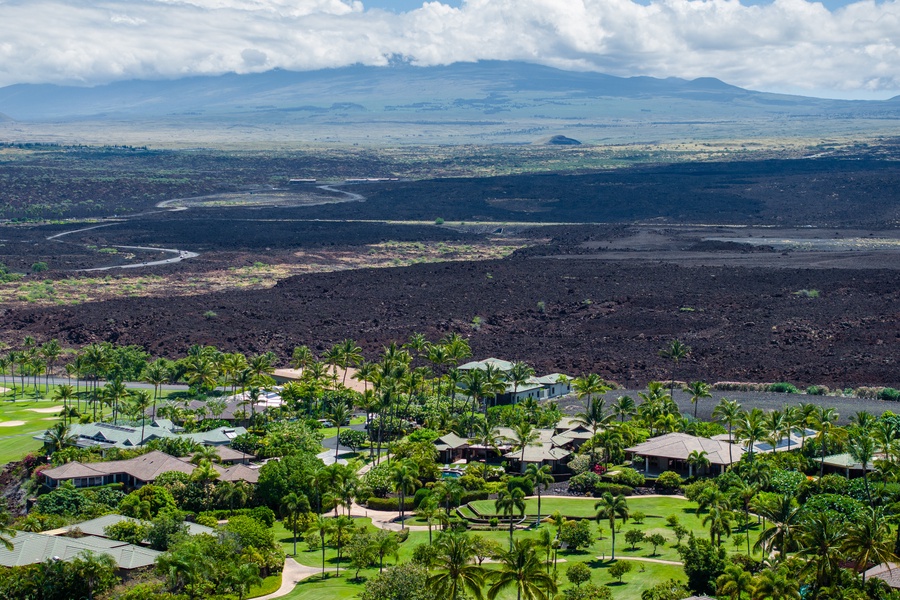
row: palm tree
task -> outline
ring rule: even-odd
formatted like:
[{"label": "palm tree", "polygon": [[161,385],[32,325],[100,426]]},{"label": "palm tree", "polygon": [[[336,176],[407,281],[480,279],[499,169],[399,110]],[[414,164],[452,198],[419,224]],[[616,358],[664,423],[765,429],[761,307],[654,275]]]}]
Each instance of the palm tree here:
[{"label": "palm tree", "polygon": [[471,597],[477,600],[482,600],[483,596],[482,590],[485,579],[485,569],[479,565],[471,563],[476,553],[472,540],[469,536],[463,533],[454,532],[441,535],[435,543],[437,548],[436,569],[435,573],[427,578],[427,585],[436,598],[442,598],[446,600],[458,600],[463,597]]},{"label": "palm tree", "polygon": [[778,550],[781,560],[792,548],[796,531],[801,526],[802,512],[792,494],[786,494],[769,500],[755,503],[755,513],[772,524],[761,532],[753,548],[770,554]]},{"label": "palm tree", "polygon": [[705,398],[710,398],[711,396],[709,384],[702,381],[695,381],[689,383],[683,390],[691,395],[691,402],[694,407],[693,416],[696,421],[697,418],[697,412],[699,401]]},{"label": "palm tree", "polygon": [[518,487],[514,487],[501,490],[495,502],[495,510],[500,514],[507,516],[509,520],[510,549],[512,547],[513,541],[514,521],[513,516],[517,510],[522,517],[526,507],[524,491]]},{"label": "palm tree", "polygon": [[750,592],[752,575],[739,566],[735,565],[730,565],[724,569],[726,571],[716,579],[717,593],[720,596],[727,596],[731,600],[741,600],[743,592]]},{"label": "palm tree", "polygon": [[[713,418],[727,425],[729,436],[729,442],[733,443],[734,439],[732,433],[734,426],[739,422],[741,413],[741,405],[736,401],[727,399],[723,397],[720,402],[713,411]],[[729,445],[729,466],[733,464],[732,447]]]},{"label": "palm tree", "polygon": [[536,445],[539,438],[539,433],[535,431],[532,425],[525,421],[514,424],[512,428],[512,435],[511,439],[513,451],[520,451],[520,473],[525,473],[525,462],[524,460],[526,447]]},{"label": "palm tree", "polygon": [[872,498],[869,487],[868,474],[868,467],[870,466],[875,455],[876,448],[876,444],[875,440],[868,430],[858,427],[853,427],[849,440],[849,453],[852,459],[861,465],[866,493],[870,508],[873,506]]},{"label": "palm tree", "polygon": [[727,506],[720,503],[711,505],[708,513],[703,518],[702,523],[704,526],[709,525],[710,537],[710,541],[721,547],[721,538],[723,534],[730,536],[732,531],[731,526],[731,513]]},{"label": "palm tree", "polygon": [[325,539],[326,535],[332,531],[333,527],[332,520],[324,517],[321,515],[317,515],[308,528],[308,533],[319,536],[322,555],[322,575],[325,576]]},{"label": "palm tree", "polygon": [[55,365],[62,353],[62,349],[58,340],[52,338],[51,340],[43,344],[40,349],[40,353],[47,365],[45,381],[45,388],[49,390],[49,378]]},{"label": "palm tree", "polygon": [[294,369],[305,370],[311,363],[315,362],[315,356],[306,344],[294,348],[292,352],[291,365]]},{"label": "palm tree", "polygon": [[685,345],[677,339],[672,339],[668,345],[659,351],[660,356],[673,362],[671,373],[670,395],[674,398],[674,386],[676,370],[678,363],[683,359],[687,358],[691,351],[690,346]]},{"label": "palm tree", "polygon": [[493,583],[488,590],[488,600],[494,600],[504,590],[510,587],[515,587],[517,595],[517,600],[547,600],[554,597],[557,591],[557,587],[554,578],[545,572],[531,540],[516,540],[510,550],[499,556],[500,569],[491,573],[490,577]]},{"label": "palm tree", "polygon": [[827,446],[826,442],[839,416],[834,408],[818,407],[813,417],[814,421],[818,430],[817,440],[821,448],[820,477],[824,475],[824,462]]},{"label": "palm tree", "polygon": [[786,574],[783,569],[774,570],[772,569],[765,569],[754,578],[751,589],[751,600],[764,600],[768,599],[777,600],[800,600],[799,581],[795,574]]},{"label": "palm tree", "polygon": [[517,362],[519,361],[513,363],[506,376],[508,382],[513,385],[513,397],[516,398],[518,387],[527,383],[535,374],[535,370],[525,362]]},{"label": "palm tree", "polygon": [[854,560],[856,572],[862,574],[863,582],[865,582],[865,572],[869,564],[895,563],[899,560],[892,548],[892,543],[889,539],[891,530],[881,510],[869,507],[866,514],[853,521],[847,526],[843,549],[844,553]]},{"label": "palm tree", "polygon": [[759,408],[754,408],[749,412],[743,412],[737,425],[737,429],[735,433],[737,439],[744,442],[749,451],[751,463],[753,461],[754,455],[755,444],[764,438],[766,434],[766,428],[764,422],[764,414]]},{"label": "palm tree", "polygon": [[66,423],[66,417],[69,413],[68,409],[69,407],[69,403],[75,396],[75,392],[73,386],[66,384],[56,386],[53,398],[56,401],[63,403],[63,423]]},{"label": "palm tree", "polygon": [[417,479],[419,471],[417,464],[410,459],[406,459],[401,462],[393,464],[390,475],[394,490],[398,492],[399,496],[400,522],[404,524],[405,502],[405,494],[412,493],[421,486],[421,482]]},{"label": "palm tree", "polygon": [[633,416],[636,412],[635,402],[630,396],[624,395],[618,397],[611,407],[612,413],[615,417],[619,418],[620,422],[624,422],[625,419]]},{"label": "palm tree", "polygon": [[[351,416],[351,411],[345,402],[340,399],[332,404],[331,408],[325,415],[337,429],[336,435],[339,440],[340,432],[341,428],[345,422],[349,421]],[[335,444],[335,460],[337,462],[340,445],[339,441]]]},{"label": "palm tree", "polygon": [[164,361],[161,359],[150,364],[146,367],[141,375],[141,380],[154,386],[152,418],[154,421],[156,418],[156,403],[158,399],[161,385],[169,380],[170,374],[168,369]]},{"label": "palm tree", "polygon": [[122,399],[128,394],[128,390],[121,380],[116,380],[107,383],[103,388],[106,395],[113,408],[113,423],[116,424],[119,412],[119,406]]},{"label": "palm tree", "polygon": [[6,550],[11,551],[13,550],[13,544],[11,540],[16,536],[16,530],[8,527],[8,515],[4,512],[0,514],[0,546],[3,546]]},{"label": "palm tree", "polygon": [[711,465],[706,451],[693,450],[687,457],[687,462],[691,470],[689,476],[693,475],[694,467],[698,476],[707,468]]},{"label": "palm tree", "polygon": [[545,550],[546,554],[546,558],[545,563],[547,572],[550,573],[551,559],[551,552],[553,549],[555,539],[552,530],[549,528],[542,528],[538,530],[538,535],[535,543],[537,548]]},{"label": "palm tree", "polygon": [[197,356],[188,361],[187,369],[185,373],[185,377],[189,385],[199,391],[210,389],[214,389],[218,383],[219,370],[214,360],[207,356]]},{"label": "palm tree", "polygon": [[[601,398],[591,398],[584,412],[577,413],[573,421],[590,429],[592,433],[592,440],[596,437],[597,431],[607,424],[611,416],[604,414],[605,401]],[[591,465],[596,464],[595,453],[595,445],[592,443],[591,452]]]},{"label": "palm tree", "polygon": [[469,439],[469,443],[480,446],[484,449],[485,460],[487,460],[488,449],[493,449],[495,453],[499,454],[499,449],[497,443],[497,433],[496,428],[493,424],[482,418],[477,418],[472,421]]},{"label": "palm tree", "polygon": [[50,446],[52,452],[60,451],[66,446],[74,443],[75,439],[66,423],[57,423],[45,433],[45,443]]},{"label": "palm tree", "polygon": [[595,504],[594,508],[597,512],[596,515],[598,522],[604,519],[608,520],[610,527],[612,539],[612,545],[611,560],[615,560],[615,547],[616,531],[615,524],[617,516],[627,522],[628,512],[627,500],[624,495],[620,494],[614,497],[610,492],[605,492],[600,499]]},{"label": "palm tree", "polygon": [[555,481],[550,469],[549,465],[540,465],[533,463],[528,465],[526,471],[526,475],[531,481],[537,493],[537,527],[540,527],[541,519],[541,487],[545,489]]},{"label": "palm tree", "polygon": [[818,513],[807,517],[799,528],[798,544],[799,548],[797,556],[808,561],[802,570],[813,572],[817,590],[830,584],[834,575],[838,572],[844,559],[843,549],[847,535],[847,531],[843,524],[824,513]]},{"label": "palm tree", "polygon": [[435,518],[441,511],[437,504],[437,499],[432,495],[428,495],[419,505],[416,511],[416,515],[427,522],[429,535],[429,545],[432,545],[432,523]]},{"label": "palm tree", "polygon": [[281,499],[281,510],[283,515],[291,520],[293,539],[293,553],[296,557],[297,533],[297,527],[299,523],[299,517],[305,512],[309,512],[309,502],[306,496],[301,493],[292,492]]},{"label": "palm tree", "polygon": [[397,535],[393,533],[383,530],[379,530],[373,537],[372,542],[375,550],[379,557],[379,572],[383,572],[384,557],[390,555],[394,557],[395,563],[398,559],[399,543]]},{"label": "palm tree", "polygon": [[354,525],[352,520],[349,516],[341,515],[334,519],[332,524],[335,535],[335,540],[337,553],[336,570],[336,575],[339,576],[340,565],[342,558],[342,549],[344,544],[346,532],[352,530]]},{"label": "palm tree", "polygon": [[132,407],[135,415],[140,415],[141,425],[141,440],[140,445],[143,446],[146,420],[146,411],[151,405],[151,398],[149,390],[136,390],[131,393],[132,399]]},{"label": "palm tree", "polygon": [[343,374],[342,385],[346,385],[347,372],[349,368],[363,361],[362,350],[353,339],[345,339],[339,344],[340,358],[340,365],[344,372]]},{"label": "palm tree", "polygon": [[229,589],[237,593],[238,600],[243,600],[253,586],[258,585],[262,583],[262,579],[259,574],[259,566],[254,563],[242,563],[234,567],[225,573],[225,582]]}]

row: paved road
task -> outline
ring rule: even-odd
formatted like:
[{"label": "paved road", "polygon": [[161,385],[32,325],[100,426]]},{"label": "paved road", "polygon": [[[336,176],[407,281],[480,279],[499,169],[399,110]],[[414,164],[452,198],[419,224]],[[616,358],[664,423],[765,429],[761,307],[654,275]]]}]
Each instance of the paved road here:
[{"label": "paved road", "polygon": [[[76,382],[65,377],[57,377],[53,376],[49,378],[49,385],[61,385],[70,384],[74,386]],[[160,386],[161,390],[172,391],[187,391],[189,386],[182,384],[164,384]],[[150,384],[142,382],[125,382],[126,387],[134,389],[146,389],[153,390],[154,386]],[[0,375],[0,381],[4,384],[13,384],[13,378],[8,375]],[[88,386],[91,382],[83,380],[79,380],[79,386]],[[16,376],[14,383],[19,386],[21,380]],[[26,377],[26,386],[32,381],[32,378]],[[38,384],[43,384],[46,380],[41,376]],[[106,385],[107,381],[99,381],[100,386]]]}]

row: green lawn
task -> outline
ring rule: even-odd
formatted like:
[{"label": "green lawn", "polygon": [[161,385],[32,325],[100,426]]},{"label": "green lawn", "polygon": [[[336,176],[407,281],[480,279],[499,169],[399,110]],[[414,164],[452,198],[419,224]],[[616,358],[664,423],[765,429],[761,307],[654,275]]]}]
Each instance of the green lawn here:
[{"label": "green lawn", "polygon": [[[577,552],[560,552],[558,566],[559,585],[561,589],[569,585],[565,577],[565,570],[568,564],[575,562],[586,562],[593,570],[593,582],[602,585],[609,585],[616,600],[639,600],[642,591],[655,584],[672,578],[685,580],[681,566],[634,561],[633,571],[625,576],[622,584],[616,583],[606,572],[610,563],[600,560],[606,540],[599,540],[589,549]],[[335,576],[336,552],[334,548],[326,547],[325,562],[328,575],[326,579],[316,576],[301,582],[286,598],[325,600],[348,600],[360,596],[365,584],[354,580],[354,570],[344,570],[350,564],[345,562],[339,578]],[[400,545],[399,562],[408,562],[415,546],[428,541],[428,532],[413,531],[406,542]],[[309,551],[302,541],[298,543],[297,561],[304,565],[322,568],[322,551]],[[287,554],[292,552],[291,533],[285,530],[281,523],[276,523],[273,529],[277,541],[281,543]],[[505,547],[508,539],[508,532],[502,529],[495,531],[478,531],[470,534],[489,537],[499,542]],[[360,575],[362,580],[377,576],[378,568],[361,570]],[[516,538],[529,538],[538,535],[534,530],[515,532]],[[360,526],[372,528],[370,519],[360,518],[354,521]],[[514,600],[514,591],[498,596],[502,600]],[[393,556],[385,559],[385,567],[393,566],[395,562]],[[485,563],[489,569],[497,566]],[[666,554],[657,558],[669,558]]]},{"label": "green lawn", "polygon": [[11,401],[12,395],[8,393],[0,397],[0,465],[19,459],[28,453],[39,449],[43,445],[31,437],[41,433],[59,421],[58,411],[49,409],[62,406],[57,402],[50,400],[44,400],[36,401],[32,399],[25,400],[20,393],[16,402]]}]

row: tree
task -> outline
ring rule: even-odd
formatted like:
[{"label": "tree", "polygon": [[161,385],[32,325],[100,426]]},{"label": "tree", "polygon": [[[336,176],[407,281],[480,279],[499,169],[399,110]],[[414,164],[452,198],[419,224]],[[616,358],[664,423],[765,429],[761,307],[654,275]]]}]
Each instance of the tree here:
[{"label": "tree", "polygon": [[379,561],[379,572],[383,572],[383,565],[385,556],[393,556],[397,560],[399,548],[399,542],[397,534],[383,530],[378,530],[373,536],[372,543]]},{"label": "tree", "polygon": [[432,494],[423,499],[416,511],[417,516],[427,522],[429,535],[429,544],[433,543],[432,534],[432,524],[434,519],[441,511],[437,503],[437,499]]},{"label": "tree", "polygon": [[467,534],[454,532],[444,534],[439,537],[435,544],[439,551],[435,565],[437,569],[435,573],[427,578],[427,585],[435,598],[441,598],[445,600],[458,600],[463,597],[471,597],[477,600],[481,600],[483,596],[482,590],[485,579],[485,569],[479,565],[470,562],[475,556],[472,540]]},{"label": "tree", "polygon": [[346,540],[348,534],[354,527],[352,519],[345,515],[340,515],[332,520],[332,524],[333,542],[337,550],[336,571],[336,575],[339,575],[340,564],[342,559],[342,553]]},{"label": "tree", "polygon": [[702,520],[702,524],[709,526],[711,541],[721,546],[721,538],[723,534],[727,535],[731,535],[731,513],[727,506],[720,503],[716,503],[711,506],[709,511]]},{"label": "tree", "polygon": [[618,580],[621,584],[623,576],[631,571],[633,567],[630,562],[619,560],[609,567],[609,572],[610,576]]},{"label": "tree", "polygon": [[899,561],[892,548],[892,543],[889,539],[890,533],[890,527],[880,509],[874,509],[870,506],[864,515],[849,524],[843,546],[843,550],[854,562],[856,572],[861,574],[864,583],[865,579],[865,572],[869,564],[880,564]]},{"label": "tree", "polygon": [[16,537],[16,530],[11,528],[8,526],[9,516],[5,511],[0,510],[0,543],[6,550],[11,551],[13,550],[12,538]]},{"label": "tree", "polygon": [[835,409],[828,407],[819,407],[813,416],[813,419],[818,432],[816,437],[821,449],[820,477],[824,476],[824,461],[826,454],[826,442],[839,416]]},{"label": "tree", "polygon": [[763,412],[759,408],[754,408],[749,412],[743,412],[738,422],[735,434],[738,439],[745,442],[749,451],[749,459],[752,463],[754,456],[755,444],[766,437],[766,429]]},{"label": "tree", "polygon": [[672,361],[670,395],[674,397],[674,386],[676,370],[678,363],[689,356],[691,350],[690,346],[685,345],[677,339],[672,339],[668,345],[659,351],[660,356]]},{"label": "tree", "polygon": [[717,593],[720,596],[727,596],[731,600],[741,600],[743,592],[750,592],[752,575],[739,566],[735,565],[729,565],[725,570],[723,574],[716,579]]},{"label": "tree", "polygon": [[706,451],[700,450],[694,450],[688,455],[687,462],[691,470],[690,476],[694,474],[694,468],[696,468],[696,473],[698,476],[710,466],[710,461]]},{"label": "tree", "polygon": [[[340,439],[341,428],[344,423],[349,421],[351,416],[351,412],[345,401],[335,401],[332,405],[326,416],[334,425],[337,428],[336,435],[339,441]],[[337,443],[335,449],[335,460],[337,462],[340,443]]]},{"label": "tree", "polygon": [[406,459],[401,462],[392,465],[390,477],[395,490],[399,495],[400,520],[402,525],[404,520],[405,512],[405,494],[412,493],[422,484],[417,478],[418,474],[418,465],[410,459]]},{"label": "tree", "polygon": [[591,579],[591,570],[588,566],[581,562],[576,562],[568,566],[566,572],[566,577],[568,581],[578,587]]},{"label": "tree", "polygon": [[619,418],[620,422],[624,422],[626,418],[629,418],[636,414],[636,408],[634,400],[630,396],[625,395],[619,396],[613,404],[611,409],[614,416]]},{"label": "tree", "polygon": [[541,487],[545,489],[555,481],[551,473],[549,465],[540,465],[533,463],[526,468],[526,475],[531,481],[537,493],[537,527],[540,527],[541,519]]},{"label": "tree", "polygon": [[687,544],[678,546],[678,551],[681,558],[688,581],[688,587],[696,594],[709,594],[714,593],[714,586],[717,579],[724,571],[727,564],[726,552],[723,547],[715,545],[707,540],[690,535]]},{"label": "tree", "polygon": [[57,386],[53,396],[53,400],[63,403],[63,423],[66,424],[66,417],[70,416],[69,413],[69,403],[76,397],[74,387],[67,384]]},{"label": "tree", "polygon": [[53,427],[46,432],[44,438],[46,444],[51,448],[51,453],[59,451],[69,445],[73,444],[75,439],[67,425],[63,423],[56,423]]},{"label": "tree", "polygon": [[847,534],[843,525],[824,513],[817,513],[806,518],[799,527],[797,556],[808,561],[803,568],[803,572],[812,572],[815,582],[815,589],[818,590],[829,585],[839,570],[844,557],[843,550]]},{"label": "tree", "polygon": [[631,545],[631,550],[635,550],[638,543],[644,541],[645,537],[644,532],[638,529],[629,529],[625,534],[625,541]]},{"label": "tree", "polygon": [[502,553],[499,557],[500,566],[499,570],[491,572],[492,584],[488,590],[488,600],[494,600],[504,590],[508,588],[515,588],[517,600],[546,600],[553,597],[558,589],[553,578],[546,573],[535,551],[533,543],[529,540],[516,540],[511,549],[507,552]]},{"label": "tree", "polygon": [[560,537],[560,541],[566,544],[571,550],[575,551],[582,547],[590,546],[593,540],[592,532],[590,522],[584,519],[577,520],[568,520],[563,524]]},{"label": "tree", "polygon": [[[734,439],[732,434],[734,426],[739,422],[741,413],[741,405],[736,401],[727,399],[723,397],[720,402],[713,411],[713,418],[727,425],[729,436],[729,441],[733,443]],[[733,464],[732,448],[729,444],[729,465]]]},{"label": "tree", "polygon": [[653,547],[653,556],[657,555],[657,548],[666,544],[666,538],[662,534],[657,532],[647,537],[646,539]]},{"label": "tree", "polygon": [[255,585],[261,584],[263,580],[260,576],[260,570],[257,564],[251,562],[234,565],[225,572],[224,582],[227,588],[238,595],[238,600],[243,600],[249,593],[251,588]]},{"label": "tree", "polygon": [[531,366],[524,362],[517,361],[512,364],[512,366],[506,375],[508,383],[513,384],[513,394],[515,398],[517,395],[518,387],[527,383],[535,374],[535,370]]},{"label": "tree", "polygon": [[520,487],[509,488],[501,490],[495,502],[495,511],[508,517],[509,523],[510,549],[513,545],[514,515],[517,510],[523,517],[526,506],[525,499],[525,493]]},{"label": "tree", "polygon": [[292,528],[293,546],[293,555],[296,556],[297,551],[296,547],[297,543],[297,529],[300,515],[310,511],[310,505],[307,497],[301,493],[292,492],[281,499],[281,507],[282,515],[290,520]]},{"label": "tree", "polygon": [[84,549],[72,562],[71,568],[74,574],[87,590],[87,599],[92,600],[95,593],[100,593],[112,587],[118,580],[115,574],[118,567],[113,557],[108,554],[96,553]]},{"label": "tree", "polygon": [[325,569],[325,541],[326,535],[334,529],[331,520],[320,515],[317,515],[306,532],[309,534],[318,535],[320,539],[320,544],[322,555],[322,572],[323,578],[326,574]]},{"label": "tree", "polygon": [[615,542],[616,534],[615,523],[617,517],[621,518],[626,521],[628,517],[628,509],[626,497],[621,494],[615,497],[609,492],[605,492],[599,501],[595,503],[594,509],[597,511],[596,516],[598,522],[604,519],[608,519],[612,537],[612,545],[611,560],[615,560]]},{"label": "tree", "polygon": [[750,590],[752,600],[800,600],[799,581],[796,574],[787,575],[783,569],[765,569],[753,578]]},{"label": "tree", "polygon": [[433,593],[431,585],[422,585],[422,582],[429,580],[427,568],[415,562],[408,562],[389,569],[368,580],[360,600],[453,600]]},{"label": "tree", "polygon": [[849,453],[852,459],[861,465],[863,476],[866,494],[869,506],[873,507],[873,501],[869,486],[868,469],[872,462],[876,452],[876,444],[875,440],[868,430],[858,427],[854,427],[849,438]]},{"label": "tree", "polygon": [[767,553],[771,553],[777,550],[782,558],[792,548],[794,535],[801,522],[802,512],[793,496],[788,494],[757,502],[754,511],[771,525],[762,531],[753,549],[765,551]]},{"label": "tree", "polygon": [[[592,430],[592,440],[596,435],[598,430],[606,425],[611,415],[605,415],[605,401],[601,398],[594,398],[594,394],[602,394],[610,389],[603,380],[593,373],[583,378],[576,378],[573,383],[574,388],[579,398],[587,396],[588,400],[585,410],[576,414],[573,421]],[[593,445],[591,451],[591,464],[596,464]]]},{"label": "tree", "polygon": [[512,436],[510,441],[512,442],[512,451],[520,451],[520,472],[525,473],[525,464],[524,457],[527,446],[535,445],[539,438],[539,434],[528,421],[522,421],[512,426]]},{"label": "tree", "polygon": [[703,399],[711,397],[710,389],[711,389],[708,383],[701,381],[695,381],[689,383],[683,390],[691,395],[691,402],[694,407],[693,416],[696,421],[697,418],[697,411],[699,402]]}]

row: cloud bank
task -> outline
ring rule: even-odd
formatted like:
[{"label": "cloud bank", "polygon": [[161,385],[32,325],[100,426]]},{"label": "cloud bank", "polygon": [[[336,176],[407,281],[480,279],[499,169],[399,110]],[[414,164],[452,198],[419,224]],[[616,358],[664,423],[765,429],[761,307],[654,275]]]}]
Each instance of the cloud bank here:
[{"label": "cloud bank", "polygon": [[402,15],[367,7],[358,0],[0,0],[0,85],[49,82],[95,84],[124,79],[173,78],[189,75],[260,72],[275,68],[308,70],[357,64],[385,65],[399,57],[422,67],[483,59],[528,61],[565,69],[597,71],[622,76],[642,75],[691,78],[712,76],[733,84],[758,90],[821,93],[837,96],[887,95],[900,88],[900,0],[860,1],[832,12],[820,4],[803,0],[774,0],[768,5],[744,6],[737,0],[654,0],[645,5],[626,0],[466,0],[458,9],[434,0]]}]

